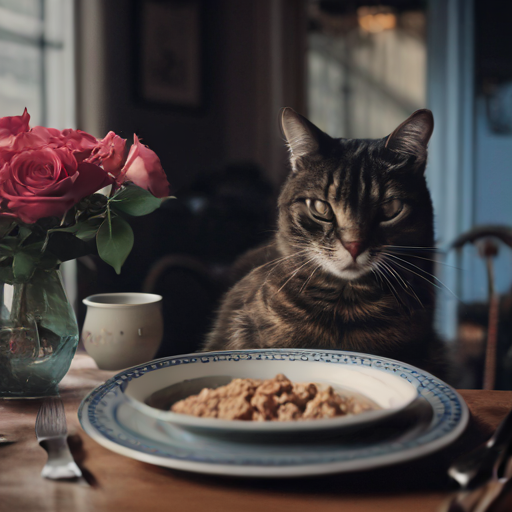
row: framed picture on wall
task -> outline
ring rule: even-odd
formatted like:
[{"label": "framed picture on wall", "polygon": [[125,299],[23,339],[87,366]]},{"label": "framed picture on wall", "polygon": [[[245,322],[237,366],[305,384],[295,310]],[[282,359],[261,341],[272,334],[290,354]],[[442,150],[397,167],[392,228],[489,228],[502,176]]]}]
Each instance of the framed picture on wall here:
[{"label": "framed picture on wall", "polygon": [[202,63],[201,38],[202,0],[138,0],[136,19],[138,38],[137,94],[142,102],[181,108],[201,108],[203,99],[202,82]]}]

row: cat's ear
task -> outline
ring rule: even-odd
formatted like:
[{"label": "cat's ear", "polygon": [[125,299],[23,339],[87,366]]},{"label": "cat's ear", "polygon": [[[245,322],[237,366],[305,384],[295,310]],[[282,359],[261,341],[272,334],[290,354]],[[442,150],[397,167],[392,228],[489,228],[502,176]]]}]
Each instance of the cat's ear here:
[{"label": "cat's ear", "polygon": [[325,140],[328,136],[307,119],[288,107],[282,109],[281,114],[281,127],[290,151],[290,159],[293,171],[297,171],[297,160],[305,156],[312,155],[319,151],[322,140]]},{"label": "cat's ear", "polygon": [[418,165],[424,163],[427,155],[427,146],[433,131],[434,123],[432,112],[427,109],[422,109],[416,111],[406,120],[397,127],[388,137],[385,146],[393,151],[404,154],[408,156],[416,156]]}]

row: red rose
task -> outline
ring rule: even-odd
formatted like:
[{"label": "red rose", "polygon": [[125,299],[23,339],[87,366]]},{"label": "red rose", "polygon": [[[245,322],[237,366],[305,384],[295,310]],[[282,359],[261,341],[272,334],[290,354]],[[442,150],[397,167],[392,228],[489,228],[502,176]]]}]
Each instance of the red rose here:
[{"label": "red rose", "polygon": [[118,185],[128,180],[147,190],[160,199],[169,195],[169,184],[159,159],[155,153],[141,143],[136,136],[127,158],[125,151],[126,141],[113,132],[109,132],[105,138],[100,141],[86,132],[70,129],[60,130],[38,126],[30,129],[29,124],[30,117],[26,109],[22,116],[0,118],[0,215],[14,215],[26,223],[32,223],[43,217],[61,216],[83,198],[116,181]]},{"label": "red rose", "polygon": [[[62,131],[52,128],[37,126],[29,130],[20,131],[9,138],[0,139],[0,165],[9,161],[14,155],[23,151],[48,147],[55,149],[60,148],[67,148],[72,151],[79,163],[89,157],[92,151],[98,144],[98,140],[91,135],[80,130],[67,129]],[[0,119],[0,128],[1,123],[4,118]],[[0,138],[1,136],[1,127],[0,129]]]},{"label": "red rose", "polygon": [[4,201],[9,211],[26,223],[33,223],[41,218],[53,216],[61,217],[75,204],[85,197],[112,183],[112,180],[104,170],[93,164],[84,162],[79,163],[70,149],[64,147],[58,148],[45,147],[38,149],[30,149],[16,154],[5,163],[0,171],[0,199]]},{"label": "red rose", "polygon": [[79,163],[88,158],[93,150],[98,144],[98,140],[91,135],[81,130],[65,129],[56,136],[50,139],[49,144],[52,147],[65,147],[71,150]]},{"label": "red rose", "polygon": [[131,181],[136,185],[151,192],[155,197],[160,198],[169,196],[169,184],[165,172],[162,167],[160,160],[156,154],[146,146],[140,143],[138,137],[134,134],[134,143],[130,149],[125,166],[116,181],[120,183],[127,180]]},{"label": "red rose", "polygon": [[0,167],[7,161],[8,161],[18,152],[28,149],[35,149],[44,146],[48,141],[51,136],[46,128],[36,127],[41,130],[29,130],[29,121],[30,117],[25,108],[24,114],[21,116],[8,117],[0,118]]},{"label": "red rose", "polygon": [[9,160],[17,153],[19,153],[25,150],[42,148],[47,145],[52,136],[51,132],[47,129],[43,127],[37,127],[28,131],[17,134],[12,140],[10,144],[1,148],[2,150],[1,154],[7,162]]}]

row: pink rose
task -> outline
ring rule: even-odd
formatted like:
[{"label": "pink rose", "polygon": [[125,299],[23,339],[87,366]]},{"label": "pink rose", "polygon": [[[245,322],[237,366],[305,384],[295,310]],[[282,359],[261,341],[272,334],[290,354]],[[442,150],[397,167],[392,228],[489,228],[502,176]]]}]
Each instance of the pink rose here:
[{"label": "pink rose", "polygon": [[98,144],[98,140],[91,135],[83,131],[79,130],[65,129],[60,134],[58,138],[61,143],[70,150],[72,150],[78,162],[82,162],[88,157],[89,157],[92,151]]},{"label": "pink rose", "polygon": [[10,144],[12,140],[17,134],[29,131],[29,125],[30,117],[26,108],[21,116],[17,116],[7,117],[0,118],[0,146],[6,146]]},{"label": "pink rose", "polygon": [[93,150],[91,156],[86,160],[92,163],[102,163],[103,169],[115,177],[118,176],[126,160],[126,150],[125,152],[126,141],[111,131],[110,131],[105,138],[100,141]]},{"label": "pink rose", "polygon": [[162,167],[160,160],[156,154],[146,146],[140,143],[138,137],[134,134],[134,143],[131,147],[128,155],[126,163],[116,181],[121,184],[124,181],[131,181],[136,185],[151,192],[155,197],[160,198],[169,196],[169,184],[165,172]]},{"label": "pink rose", "polygon": [[104,170],[93,164],[84,162],[79,163],[70,149],[64,147],[58,148],[45,147],[38,149],[31,149],[15,154],[9,161],[5,163],[0,171],[0,199],[6,202],[8,213],[12,213],[26,223],[33,223],[41,218],[53,216],[61,217],[74,205],[87,196],[110,184],[112,180]]}]

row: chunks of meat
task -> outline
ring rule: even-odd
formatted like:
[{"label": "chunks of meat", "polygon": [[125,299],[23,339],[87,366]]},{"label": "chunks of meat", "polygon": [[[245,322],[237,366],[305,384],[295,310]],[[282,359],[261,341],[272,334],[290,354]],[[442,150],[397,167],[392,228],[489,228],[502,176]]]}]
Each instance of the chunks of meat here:
[{"label": "chunks of meat", "polygon": [[293,383],[281,373],[274,378],[265,380],[251,379],[234,379],[227,385],[214,389],[204,388],[198,395],[194,395],[175,403],[171,408],[173,412],[203,417],[217,418],[233,420],[273,421],[283,421],[328,418],[351,414],[357,414],[373,408],[369,402],[359,401],[352,397],[348,397],[337,394],[331,386],[311,383]]}]

